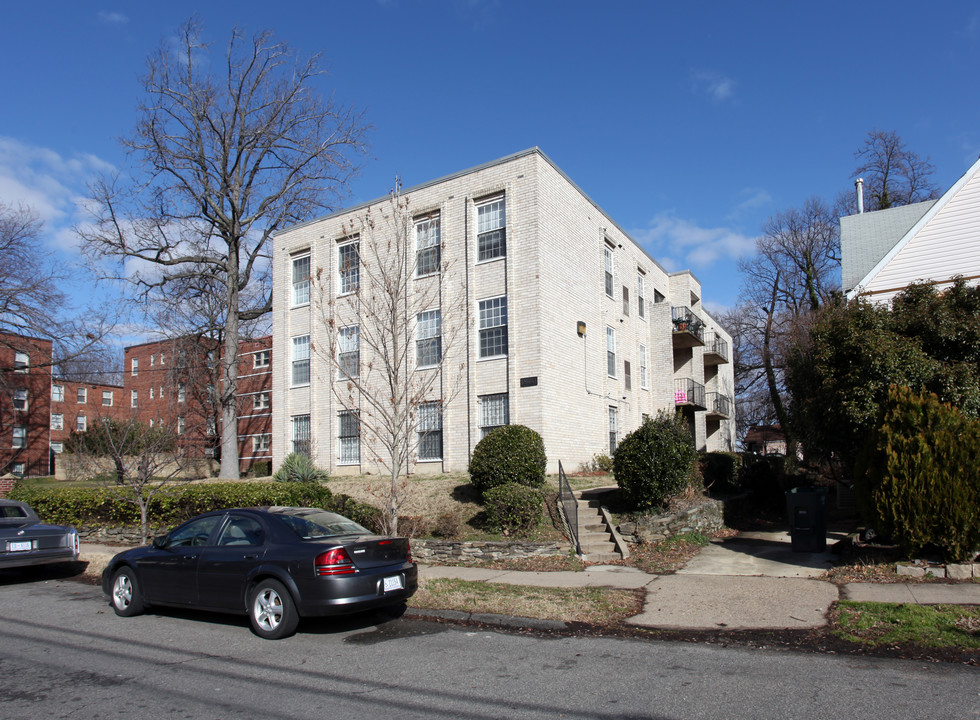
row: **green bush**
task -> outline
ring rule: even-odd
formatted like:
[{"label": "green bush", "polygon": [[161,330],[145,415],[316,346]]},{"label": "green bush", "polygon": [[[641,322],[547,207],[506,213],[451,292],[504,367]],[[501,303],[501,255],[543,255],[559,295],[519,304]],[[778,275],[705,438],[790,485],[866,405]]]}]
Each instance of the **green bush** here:
[{"label": "green bush", "polygon": [[256,477],[258,478],[271,476],[272,472],[271,467],[271,460],[262,460],[253,462],[249,469],[249,473],[252,477]]},{"label": "green bush", "polygon": [[860,454],[855,470],[855,494],[865,519],[880,533],[888,535],[911,556],[927,548],[939,548],[947,561],[970,561],[980,550],[980,478],[977,468],[980,463],[980,422],[963,414],[956,407],[943,403],[932,393],[918,394],[909,389],[892,386],[883,402],[880,421]]},{"label": "green bush", "polygon": [[621,441],[614,455],[614,476],[628,505],[637,509],[645,509],[662,506],[668,498],[683,489],[693,476],[697,455],[690,432],[679,415],[662,412],[655,418],[651,418]]},{"label": "green bush", "polygon": [[311,458],[306,454],[294,452],[285,457],[279,469],[273,474],[272,479],[277,482],[323,483],[329,480],[329,474],[325,471],[316,467]]},{"label": "green bush", "polygon": [[736,453],[714,452],[700,454],[699,461],[699,468],[706,488],[718,493],[731,493],[739,491],[741,487],[739,475],[742,468],[742,457]]},{"label": "green bush", "polygon": [[539,490],[516,483],[509,483],[486,490],[484,498],[487,528],[500,531],[506,534],[524,535],[536,528],[541,518],[543,497]]},{"label": "green bush", "polygon": [[537,432],[521,425],[508,425],[493,430],[476,445],[469,466],[470,481],[482,498],[488,490],[510,483],[515,483],[529,487],[540,487],[544,485],[547,459],[542,438]]}]

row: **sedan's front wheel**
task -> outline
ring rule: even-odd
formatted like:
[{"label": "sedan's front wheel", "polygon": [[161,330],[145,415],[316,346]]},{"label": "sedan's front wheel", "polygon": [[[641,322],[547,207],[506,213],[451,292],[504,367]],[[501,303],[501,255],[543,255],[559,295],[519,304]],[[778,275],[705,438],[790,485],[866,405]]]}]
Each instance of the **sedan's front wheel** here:
[{"label": "sedan's front wheel", "polygon": [[249,603],[249,615],[252,628],[257,635],[266,639],[279,639],[291,635],[298,625],[299,617],[292,599],[287,589],[279,581],[268,579],[260,582],[252,592]]},{"label": "sedan's front wheel", "polygon": [[111,603],[116,614],[120,616],[128,617],[142,613],[145,606],[141,591],[132,569],[125,565],[114,573],[111,588]]}]

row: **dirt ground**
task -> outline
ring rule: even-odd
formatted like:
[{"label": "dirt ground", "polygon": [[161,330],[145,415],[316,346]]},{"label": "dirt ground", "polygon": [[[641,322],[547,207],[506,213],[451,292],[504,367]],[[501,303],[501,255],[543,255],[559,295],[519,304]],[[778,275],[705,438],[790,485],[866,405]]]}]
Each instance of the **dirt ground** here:
[{"label": "dirt ground", "polygon": [[[401,514],[435,518],[446,513],[457,513],[462,522],[466,522],[480,511],[481,507],[477,504],[467,477],[459,475],[446,475],[426,476],[416,475],[400,483],[405,500],[401,508]],[[327,482],[332,493],[348,495],[359,501],[380,506],[390,490],[390,479],[378,476],[359,476],[347,478],[334,476]]]}]

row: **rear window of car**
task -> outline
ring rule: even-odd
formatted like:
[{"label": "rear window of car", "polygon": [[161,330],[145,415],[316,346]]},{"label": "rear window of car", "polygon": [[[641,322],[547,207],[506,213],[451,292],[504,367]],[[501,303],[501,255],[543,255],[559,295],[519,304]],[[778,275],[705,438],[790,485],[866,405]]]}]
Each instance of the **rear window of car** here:
[{"label": "rear window of car", "polygon": [[21,506],[11,506],[0,506],[0,517],[5,518],[24,518],[28,516],[26,512]]},{"label": "rear window of car", "polygon": [[323,510],[283,508],[269,511],[278,515],[285,524],[301,539],[308,540],[344,535],[361,534],[371,534],[367,529],[355,522],[341,515]]}]

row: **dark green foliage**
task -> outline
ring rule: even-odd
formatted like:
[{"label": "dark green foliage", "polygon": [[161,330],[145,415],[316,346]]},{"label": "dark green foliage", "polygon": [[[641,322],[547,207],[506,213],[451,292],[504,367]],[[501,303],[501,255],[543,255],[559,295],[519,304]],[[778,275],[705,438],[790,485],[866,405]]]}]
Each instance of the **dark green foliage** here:
[{"label": "dark green foliage", "polygon": [[784,500],[784,458],[780,456],[746,456],[739,477],[739,486],[750,495],[754,507],[772,509],[782,507]]},{"label": "dark green foliage", "polygon": [[271,465],[271,460],[254,461],[249,470],[250,476],[260,478],[269,476],[272,474]]},{"label": "dark green foliage", "polygon": [[489,489],[509,483],[515,483],[531,487],[544,486],[547,461],[543,440],[537,432],[521,425],[508,425],[493,430],[476,445],[469,464],[470,481],[482,498]]},{"label": "dark green foliage", "polygon": [[743,465],[742,456],[736,453],[716,452],[710,452],[699,455],[699,467],[706,489],[718,493],[729,493],[736,492],[741,489],[739,476]]},{"label": "dark green foliage", "polygon": [[679,415],[662,412],[655,418],[651,418],[621,441],[614,455],[614,472],[616,480],[628,505],[638,510],[662,506],[668,498],[683,489],[693,476],[697,455],[689,429]]},{"label": "dark green foliage", "polygon": [[[333,495],[326,486],[306,483],[264,483],[230,482],[183,485],[155,495],[150,503],[152,517],[159,528],[173,527],[201,513],[222,508],[268,506],[273,505],[321,507],[341,514],[371,529],[377,529],[377,509],[356,501],[345,495]],[[127,494],[115,488],[48,488],[32,490],[18,485],[8,494],[11,498],[28,502],[45,522],[70,525],[119,527],[138,526],[140,521],[138,507],[127,500]]]},{"label": "dark green foliage", "polygon": [[64,451],[68,453],[86,453],[99,457],[113,457],[118,454],[137,455],[150,448],[160,452],[173,450],[176,446],[175,440],[171,432],[164,428],[150,428],[140,422],[123,422],[113,419],[104,419],[99,422],[93,422],[90,428],[83,432],[72,431],[64,444]]},{"label": "dark green foliage", "polygon": [[285,457],[280,467],[272,477],[275,482],[324,483],[329,480],[329,474],[325,471],[316,467],[311,458],[303,453],[292,453]]},{"label": "dark green foliage", "polygon": [[484,495],[484,504],[488,528],[515,535],[526,535],[536,528],[541,518],[543,497],[539,490],[516,483],[508,483],[489,489]]},{"label": "dark green foliage", "polygon": [[980,551],[980,476],[977,469],[980,462],[980,422],[967,416],[930,393],[918,394],[906,388],[892,387],[883,403],[879,427],[873,432],[859,458],[855,472],[855,492],[862,512],[875,529],[888,535],[912,556],[925,548],[939,548],[948,561],[969,561]]}]

